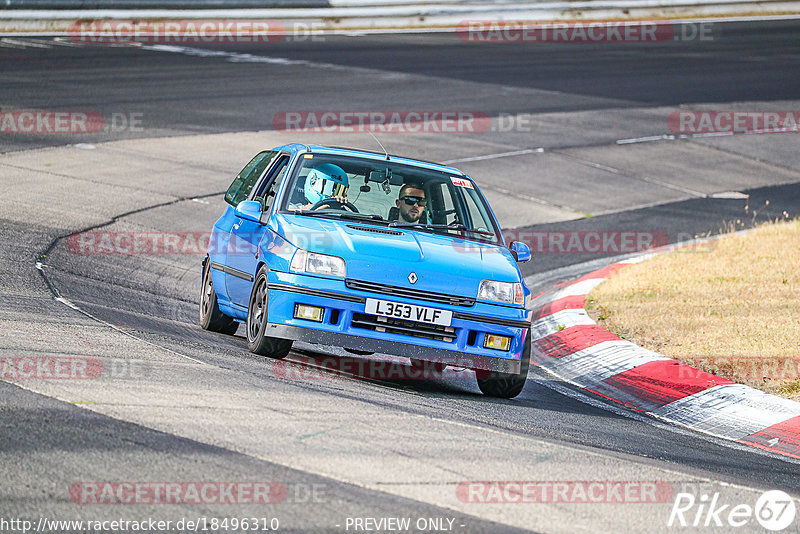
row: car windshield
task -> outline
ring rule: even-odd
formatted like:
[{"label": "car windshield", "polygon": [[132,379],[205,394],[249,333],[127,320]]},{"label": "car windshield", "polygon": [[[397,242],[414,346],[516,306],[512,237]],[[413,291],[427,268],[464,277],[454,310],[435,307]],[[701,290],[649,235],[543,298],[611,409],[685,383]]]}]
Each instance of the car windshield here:
[{"label": "car windshield", "polygon": [[501,238],[495,221],[486,202],[468,177],[388,161],[328,154],[305,154],[284,195],[282,209],[316,217],[353,219],[422,231],[453,235],[465,239],[501,245]]}]

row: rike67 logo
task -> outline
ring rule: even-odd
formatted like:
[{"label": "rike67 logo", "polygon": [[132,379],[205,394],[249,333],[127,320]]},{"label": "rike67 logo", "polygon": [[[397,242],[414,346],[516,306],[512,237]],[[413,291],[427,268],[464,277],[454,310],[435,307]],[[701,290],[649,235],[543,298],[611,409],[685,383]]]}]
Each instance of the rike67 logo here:
[{"label": "rike67 logo", "polygon": [[796,502],[786,493],[777,489],[764,492],[753,504],[725,502],[718,492],[711,494],[702,494],[699,498],[691,493],[677,493],[667,523],[667,527],[712,527],[737,528],[752,524],[753,519],[764,528],[770,531],[781,531],[792,525],[796,516]]}]

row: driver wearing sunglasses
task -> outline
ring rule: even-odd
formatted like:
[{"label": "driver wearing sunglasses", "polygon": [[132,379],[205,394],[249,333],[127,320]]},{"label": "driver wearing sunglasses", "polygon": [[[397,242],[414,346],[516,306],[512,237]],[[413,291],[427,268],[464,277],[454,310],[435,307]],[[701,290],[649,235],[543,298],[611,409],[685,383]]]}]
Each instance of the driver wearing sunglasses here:
[{"label": "driver wearing sunglasses", "polygon": [[399,197],[396,201],[396,205],[399,211],[400,219],[406,222],[413,223],[419,222],[427,204],[427,200],[424,191],[420,185],[408,183],[403,185],[400,190]]}]

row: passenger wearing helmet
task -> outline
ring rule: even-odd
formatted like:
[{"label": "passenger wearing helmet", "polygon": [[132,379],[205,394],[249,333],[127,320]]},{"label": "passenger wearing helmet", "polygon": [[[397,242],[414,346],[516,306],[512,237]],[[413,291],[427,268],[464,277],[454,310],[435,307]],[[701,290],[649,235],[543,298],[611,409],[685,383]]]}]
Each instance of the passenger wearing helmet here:
[{"label": "passenger wearing helmet", "polygon": [[345,171],[340,167],[331,163],[323,163],[310,171],[306,177],[303,191],[307,204],[299,207],[303,209],[308,209],[320,202],[326,200],[331,200],[331,206],[335,207],[337,203],[340,204],[347,202],[347,192],[349,185],[348,177]]}]

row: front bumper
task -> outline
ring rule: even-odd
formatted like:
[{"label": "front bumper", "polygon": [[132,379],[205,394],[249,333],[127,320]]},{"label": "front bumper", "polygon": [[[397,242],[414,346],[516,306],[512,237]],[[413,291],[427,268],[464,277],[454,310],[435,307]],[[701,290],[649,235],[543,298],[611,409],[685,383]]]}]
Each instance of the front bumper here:
[{"label": "front bumper", "polygon": [[[479,303],[469,307],[452,306],[376,293],[347,289],[343,280],[323,278],[271,271],[269,277],[268,336],[365,351],[382,353],[441,363],[459,367],[488,370],[516,374],[520,369],[520,359],[530,324],[525,310]],[[446,334],[432,337],[428,326],[417,323],[398,326],[387,325],[379,331],[367,322],[377,317],[365,315],[365,301],[369,297],[450,310],[454,313],[451,327]],[[325,308],[322,322],[293,318],[296,303]],[[507,336],[513,339],[508,352],[483,348],[483,340],[486,333]]]}]

